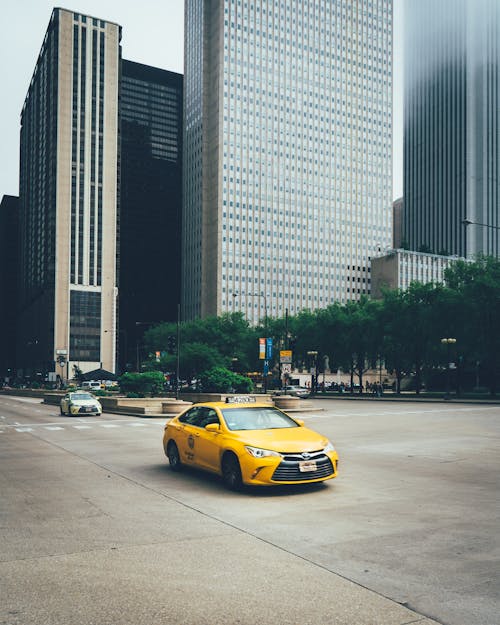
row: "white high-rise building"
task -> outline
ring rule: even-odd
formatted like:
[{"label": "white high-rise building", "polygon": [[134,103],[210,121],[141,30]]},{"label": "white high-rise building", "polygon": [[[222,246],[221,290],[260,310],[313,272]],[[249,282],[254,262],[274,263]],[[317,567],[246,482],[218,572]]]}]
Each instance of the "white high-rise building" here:
[{"label": "white high-rise building", "polygon": [[377,250],[391,246],[392,212],[392,0],[185,0],[185,76],[183,316],[187,318],[219,314],[226,311],[242,311],[252,323],[263,317],[326,307],[329,303],[353,300],[370,291],[369,259]]},{"label": "white high-rise building", "polygon": [[121,28],[118,24],[55,7],[50,20],[21,114],[20,185],[20,229],[21,235],[18,340],[19,361],[25,373],[58,373],[64,380],[72,376],[74,364],[85,372],[101,367],[115,371],[117,296],[117,242],[119,113],[118,108]]}]

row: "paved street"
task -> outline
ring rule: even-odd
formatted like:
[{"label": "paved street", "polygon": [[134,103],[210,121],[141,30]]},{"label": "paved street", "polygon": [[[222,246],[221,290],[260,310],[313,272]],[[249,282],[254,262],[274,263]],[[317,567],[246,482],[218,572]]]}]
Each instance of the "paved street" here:
[{"label": "paved street", "polygon": [[163,419],[144,419],[107,414],[84,418],[60,417],[58,408],[30,400],[0,396],[0,579],[0,625],[83,624],[200,625],[272,623],[283,624],[394,625],[443,623],[447,625],[498,625],[500,577],[499,555],[500,407],[452,403],[396,403],[369,401],[314,400],[320,411],[300,415],[309,426],[329,436],[340,453],[339,478],[321,486],[256,490],[234,493],[226,491],[218,478],[192,471],[175,474],[169,470],[161,444]]}]

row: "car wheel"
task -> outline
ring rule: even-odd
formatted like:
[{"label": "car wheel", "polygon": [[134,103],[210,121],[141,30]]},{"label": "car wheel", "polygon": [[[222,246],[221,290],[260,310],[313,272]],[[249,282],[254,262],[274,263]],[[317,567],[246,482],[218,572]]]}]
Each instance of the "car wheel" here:
[{"label": "car wheel", "polygon": [[60,413],[61,415],[65,415],[64,411],[63,410],[61,406],[60,409]]},{"label": "car wheel", "polygon": [[241,469],[237,457],[230,452],[223,457],[221,467],[223,480],[225,484],[229,489],[237,491],[242,488],[242,480]]},{"label": "car wheel", "polygon": [[181,469],[182,465],[178,449],[176,443],[172,441],[169,441],[167,449],[167,456],[169,461],[170,467],[173,471],[178,471]]}]

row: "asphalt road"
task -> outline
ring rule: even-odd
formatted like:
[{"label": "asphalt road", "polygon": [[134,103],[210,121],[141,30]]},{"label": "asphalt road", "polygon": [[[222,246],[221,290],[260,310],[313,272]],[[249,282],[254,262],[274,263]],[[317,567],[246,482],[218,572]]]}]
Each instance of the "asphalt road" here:
[{"label": "asphalt road", "polygon": [[498,625],[500,621],[500,574],[499,559],[500,407],[446,403],[394,403],[371,401],[316,400],[321,412],[301,414],[307,425],[329,436],[340,453],[339,478],[316,487],[245,490],[240,494],[226,491],[218,478],[193,471],[174,474],[168,468],[161,444],[163,420],[107,415],[83,418],[61,417],[57,408],[34,401],[0,395],[0,625],[128,625],[249,625],[255,623],[361,625],[396,625],[442,623],[449,625]]}]

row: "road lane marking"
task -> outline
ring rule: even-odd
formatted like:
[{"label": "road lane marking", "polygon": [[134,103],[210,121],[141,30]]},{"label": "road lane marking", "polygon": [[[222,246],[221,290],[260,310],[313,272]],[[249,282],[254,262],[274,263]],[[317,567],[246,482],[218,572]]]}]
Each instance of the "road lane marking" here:
[{"label": "road lane marking", "polygon": [[44,429],[53,431],[58,430],[62,430],[65,428],[58,426],[44,426]]},{"label": "road lane marking", "polygon": [[101,427],[106,428],[114,428],[119,427],[118,425],[110,423],[106,423],[102,424],[97,424]]},{"label": "road lane marking", "polygon": [[92,426],[90,425],[74,425],[73,428],[78,429],[92,429]]},{"label": "road lane marking", "polygon": [[17,432],[32,432],[33,430],[33,428],[15,428]]}]

